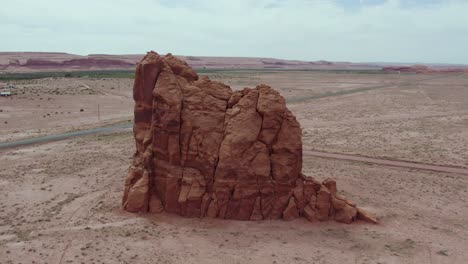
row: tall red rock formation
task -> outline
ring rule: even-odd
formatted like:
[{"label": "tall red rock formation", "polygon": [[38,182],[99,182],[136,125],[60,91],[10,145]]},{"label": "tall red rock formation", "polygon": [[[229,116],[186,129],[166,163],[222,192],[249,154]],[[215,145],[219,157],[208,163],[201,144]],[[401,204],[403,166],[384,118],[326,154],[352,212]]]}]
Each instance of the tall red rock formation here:
[{"label": "tall red rock formation", "polygon": [[356,208],[354,204],[336,194],[336,184],[332,179],[321,183],[302,174],[302,146],[300,125],[292,113],[287,109],[284,98],[276,91],[265,85],[234,92],[227,85],[204,78],[200,79],[187,63],[169,54],[163,57],[154,52],[149,52],[137,66],[134,87],[135,113],[134,134],[136,145],[136,152],[126,180],[123,201],[124,209],[131,212],[159,212],[166,211],[188,217],[207,217],[244,220],[282,219],[289,220],[302,216],[313,222],[334,219],[340,222],[349,223],[360,217],[372,221],[372,217]]}]

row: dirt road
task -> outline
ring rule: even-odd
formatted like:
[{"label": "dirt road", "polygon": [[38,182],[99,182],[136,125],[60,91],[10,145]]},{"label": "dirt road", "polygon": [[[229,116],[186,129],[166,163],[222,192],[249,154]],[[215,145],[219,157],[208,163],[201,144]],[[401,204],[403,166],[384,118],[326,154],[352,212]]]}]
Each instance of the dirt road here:
[{"label": "dirt road", "polygon": [[306,96],[301,97],[297,98],[288,98],[285,100],[289,103],[298,103],[310,100],[318,99],[343,95],[347,95],[357,93],[375,90],[379,89],[396,87],[401,86],[409,86],[421,83],[421,82],[434,80],[460,76],[464,74],[457,73],[457,74],[438,75],[434,77],[424,78],[408,82],[398,83],[393,83],[381,85],[366,87],[360,87],[352,89],[345,90],[331,91],[316,95]]},{"label": "dirt road", "polygon": [[[409,161],[375,158],[358,155],[354,155],[335,153],[331,153],[322,151],[310,150],[305,149],[302,154],[306,155],[332,159],[343,160],[379,165],[399,167],[412,169],[432,171],[468,175],[468,169],[460,167],[447,166],[443,166],[432,164],[428,164]],[[132,123],[125,123],[123,124],[118,124],[111,126],[101,127],[65,133],[33,138],[29,139],[0,143],[0,150],[5,149],[25,146],[35,144],[56,141],[77,137],[98,134],[106,134],[119,133],[130,130]]]},{"label": "dirt road", "polygon": [[119,124],[115,124],[111,126],[99,127],[88,129],[69,132],[44,136],[25,139],[21,140],[5,142],[0,142],[0,150],[5,149],[18,147],[35,144],[44,143],[61,140],[68,139],[74,137],[84,136],[98,134],[115,133],[119,133],[128,130],[132,127],[131,123],[123,123]]},{"label": "dirt road", "polygon": [[320,151],[308,150],[303,150],[304,155],[320,157],[321,158],[326,158],[359,162],[379,165],[399,167],[412,169],[433,171],[437,172],[452,173],[468,175],[468,169],[462,168],[461,167],[443,166],[431,164],[427,164],[408,161],[385,159],[381,159],[368,157],[357,155],[353,155],[333,153],[324,152]]}]

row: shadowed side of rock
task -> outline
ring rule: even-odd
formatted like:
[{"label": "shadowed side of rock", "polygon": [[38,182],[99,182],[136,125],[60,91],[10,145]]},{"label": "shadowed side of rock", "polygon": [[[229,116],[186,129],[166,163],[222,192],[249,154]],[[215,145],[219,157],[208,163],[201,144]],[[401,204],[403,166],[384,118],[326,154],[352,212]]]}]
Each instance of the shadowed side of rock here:
[{"label": "shadowed side of rock", "polygon": [[133,212],[159,212],[166,211],[188,217],[207,217],[244,220],[282,219],[291,220],[302,216],[311,221],[323,221],[333,219],[339,222],[350,223],[358,218],[373,222],[374,218],[360,209],[353,203],[336,194],[336,184],[332,179],[321,183],[302,175],[302,152],[301,129],[297,120],[287,108],[283,97],[276,91],[265,85],[233,92],[229,86],[204,78],[200,79],[187,63],[169,54],[164,57],[150,51],[137,66],[134,87],[135,113],[134,134],[136,145],[136,152],[125,183],[125,189],[122,203],[125,210]]}]

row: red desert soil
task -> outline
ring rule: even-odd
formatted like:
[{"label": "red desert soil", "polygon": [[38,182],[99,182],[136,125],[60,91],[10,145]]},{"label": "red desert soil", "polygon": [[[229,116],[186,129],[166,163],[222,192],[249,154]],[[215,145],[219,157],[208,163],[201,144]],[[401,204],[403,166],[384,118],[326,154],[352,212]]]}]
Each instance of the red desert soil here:
[{"label": "red desert soil", "polygon": [[8,97],[0,97],[0,141],[10,141],[87,128],[131,120],[133,115],[131,111],[133,103],[131,87],[134,80],[128,79],[100,79],[78,78],[47,78],[45,79],[12,81],[11,84],[15,85],[15,95]]},{"label": "red desert soil", "polygon": [[321,181],[331,175],[340,183],[341,193],[359,204],[368,204],[367,209],[379,215],[381,221],[380,225],[358,224],[348,225],[330,222],[310,223],[306,220],[249,222],[203,218],[188,219],[168,214],[139,214],[127,213],[120,208],[123,181],[134,149],[133,137],[129,132],[125,134],[94,136],[0,152],[3,168],[0,172],[0,187],[3,194],[0,212],[0,258],[2,263],[54,263],[85,262],[114,263],[118,262],[199,263],[372,263],[464,263],[468,258],[465,248],[468,235],[467,211],[468,193],[468,178],[464,175],[439,173],[316,158],[304,156],[305,172]]},{"label": "red desert soil", "polygon": [[[321,181],[329,177],[336,179],[340,188],[339,194],[347,197],[379,217],[380,225],[358,223],[347,225],[331,222],[310,223],[305,220],[252,222],[211,219],[188,219],[169,214],[155,215],[126,213],[120,203],[125,177],[135,149],[132,133],[119,134],[91,136],[27,147],[0,151],[0,193],[0,263],[170,263],[459,263],[467,263],[468,225],[468,177],[462,174],[412,169],[303,155],[303,172]],[[291,71],[237,71],[212,73],[209,78],[226,82],[235,90],[265,82],[281,92],[302,127],[304,149],[379,158],[468,168],[468,74],[367,74]],[[21,138],[24,130],[46,134],[83,126],[93,126],[115,119],[125,120],[133,115],[132,79],[118,86],[116,79],[76,79],[37,80],[18,85],[26,92],[20,96],[0,99],[0,131],[3,139]],[[106,105],[98,122],[96,104],[101,103]],[[59,108],[73,109],[61,114]],[[99,94],[89,91],[80,82]]]}]

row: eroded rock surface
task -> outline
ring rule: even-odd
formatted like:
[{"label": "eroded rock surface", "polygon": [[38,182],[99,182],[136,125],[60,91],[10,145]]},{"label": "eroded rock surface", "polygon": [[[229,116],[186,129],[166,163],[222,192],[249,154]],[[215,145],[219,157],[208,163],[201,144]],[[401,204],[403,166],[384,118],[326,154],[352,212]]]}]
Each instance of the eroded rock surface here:
[{"label": "eroded rock surface", "polygon": [[135,113],[134,134],[136,145],[136,153],[125,184],[123,207],[129,212],[159,212],[166,211],[188,217],[207,217],[244,220],[282,219],[291,220],[303,216],[312,221],[323,221],[331,219],[348,224],[358,218],[365,220],[374,218],[337,194],[336,183],[329,179],[321,183],[302,174],[302,152],[301,129],[297,120],[287,108],[283,97],[276,91],[265,85],[233,92],[229,86],[204,78],[200,79],[187,63],[169,54],[163,57],[151,51],[137,66],[134,87]]}]

